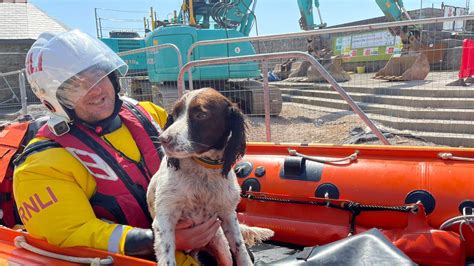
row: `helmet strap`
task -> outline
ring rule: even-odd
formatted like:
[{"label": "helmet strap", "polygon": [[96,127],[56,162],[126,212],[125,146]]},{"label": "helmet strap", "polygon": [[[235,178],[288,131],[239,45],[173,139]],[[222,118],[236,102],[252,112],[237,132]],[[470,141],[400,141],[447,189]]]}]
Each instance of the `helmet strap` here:
[{"label": "helmet strap", "polygon": [[113,85],[114,89],[115,89],[115,93],[118,94],[120,91],[120,87],[117,74],[116,75],[116,71],[114,71],[109,74],[108,75],[109,79]]}]

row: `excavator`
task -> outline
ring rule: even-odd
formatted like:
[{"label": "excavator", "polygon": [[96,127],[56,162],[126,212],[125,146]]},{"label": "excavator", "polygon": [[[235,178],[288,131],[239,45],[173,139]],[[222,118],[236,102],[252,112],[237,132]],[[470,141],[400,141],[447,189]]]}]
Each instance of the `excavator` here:
[{"label": "excavator", "polygon": [[[375,78],[393,81],[422,80],[428,75],[430,68],[427,56],[421,52],[420,31],[420,27],[414,26],[397,27],[388,29],[393,36],[399,36],[403,44],[401,54],[393,55],[386,65],[376,73]],[[325,43],[321,35],[316,35],[308,39],[308,52],[316,58],[338,82],[350,80],[350,76],[342,69],[342,57],[332,56],[332,52],[329,48],[329,44]],[[301,30],[310,30],[325,28],[327,23],[323,23],[319,9],[319,0],[298,0],[298,5],[301,13],[300,26]],[[308,62],[303,62],[291,71],[294,62],[290,60],[281,65],[277,71],[286,78],[284,75],[287,74],[290,81],[323,81],[322,77],[315,71],[311,70]],[[389,21],[393,21],[412,20],[404,6],[402,0],[376,0],[377,4]],[[313,4],[317,9],[320,21],[320,24],[315,24],[313,16]]]},{"label": "excavator", "polygon": [[[199,41],[244,37],[248,36],[256,19],[255,12],[256,0],[183,0],[181,10],[173,15],[171,19],[161,21],[151,12],[152,21],[151,28],[144,39],[133,39],[145,47],[168,43],[175,44],[179,49],[185,64],[187,51],[192,44]],[[262,84],[255,80],[261,75],[257,62],[244,63],[194,68],[192,74],[197,86],[213,86],[232,99],[248,114],[263,114],[264,110]],[[177,97],[176,81],[179,70],[176,52],[170,49],[165,49],[158,52],[146,52],[146,58],[142,56],[134,62],[143,62],[137,68],[146,70],[143,76],[132,76],[124,83],[131,84],[132,90],[138,90],[137,94],[153,94],[156,101],[168,108]],[[419,31],[414,27],[406,27],[401,29],[392,29],[393,34],[400,36],[403,40],[405,49],[399,57],[394,56],[383,69],[376,74],[377,78],[392,80],[407,80],[424,79],[429,71],[429,65],[424,54],[417,52],[419,48]],[[243,42],[203,46],[194,49],[191,60],[221,57],[252,55],[256,53],[255,49],[249,41]],[[348,81],[351,77],[341,68],[341,58],[333,57],[321,38],[310,38],[308,42],[308,52],[321,62],[337,81]],[[301,14],[300,25],[303,30],[309,30],[326,27],[321,18],[318,0],[296,0]],[[403,13],[409,19],[400,0],[375,0],[388,18],[397,21],[403,20]],[[289,77],[304,77],[309,81],[323,81],[317,72],[310,69],[308,62],[303,62]],[[282,106],[281,92],[278,88],[270,86],[271,113],[275,115],[280,113]],[[313,2],[317,9],[321,23],[315,25],[313,15]],[[126,50],[116,45],[102,40],[117,52]],[[286,69],[294,69],[297,63],[289,61]],[[121,41],[118,37],[114,41]]]},{"label": "excavator", "polygon": [[[255,22],[256,17],[254,12],[257,0],[183,0],[179,11],[174,11],[172,16],[164,20],[158,20],[152,8],[150,12],[151,21],[144,19],[146,27],[146,38],[99,38],[116,52],[122,52],[134,49],[130,44],[144,48],[164,44],[173,44],[178,48],[183,60],[183,64],[187,63],[186,55],[191,45],[197,41],[224,39],[244,37],[248,36]],[[142,100],[146,99],[142,95],[152,95],[152,100],[169,109],[178,96],[176,83],[179,71],[178,57],[174,49],[163,49],[158,52],[145,52],[126,55],[122,57],[127,62],[136,63],[130,67],[135,71],[121,82],[132,96]],[[213,66],[192,68],[193,88],[208,86],[215,88],[238,104],[245,113],[259,115],[264,114],[264,109],[262,83],[257,80],[261,77],[261,72],[258,64],[254,62],[245,62],[236,64],[225,64]],[[202,46],[195,49],[190,59],[194,61],[209,58],[240,56],[256,54],[255,48],[249,40],[236,43]],[[270,113],[277,116],[282,108],[282,98],[280,89],[270,85]],[[148,101],[150,96],[145,96]],[[187,73],[185,77],[187,83]]]},{"label": "excavator", "polygon": [[[421,29],[415,25],[410,26],[398,27],[389,29],[392,35],[399,36],[402,42],[403,46],[401,54],[392,56],[388,63],[380,70],[376,73],[375,78],[392,81],[424,80],[429,73],[430,67],[429,62],[425,53],[421,52],[421,46],[420,35]],[[402,0],[376,0],[376,2],[389,21],[394,21],[411,20],[411,17],[404,7]]]},{"label": "excavator", "polygon": [[[177,46],[183,58],[183,63],[187,62],[186,54],[192,44],[199,41],[235,38],[248,36],[255,22],[255,14],[256,0],[183,0],[180,12],[174,12],[173,18],[161,21],[151,11],[151,29],[144,39],[145,47],[150,47],[162,44],[170,43]],[[239,105],[245,113],[259,115],[264,114],[264,108],[262,84],[257,80],[261,75],[258,63],[252,62],[244,62],[236,64],[225,64],[213,66],[192,68],[193,88],[209,86],[216,88]],[[164,49],[157,52],[146,52],[147,73],[146,82],[151,83],[152,90],[157,99],[165,108],[169,108],[178,97],[176,80],[179,72],[178,62],[176,52],[171,49]],[[190,59],[194,61],[209,58],[240,56],[256,54],[255,47],[248,41],[236,43],[202,46],[195,49]],[[282,108],[282,96],[279,88],[270,86],[270,113],[277,116]],[[145,88],[143,78],[138,87]],[[130,78],[138,80],[135,76]]]},{"label": "excavator", "polygon": [[[338,56],[333,56],[332,51],[328,49],[329,45],[322,37],[321,35],[315,35],[307,38],[307,52],[317,59],[336,81],[341,82],[347,81],[351,79],[349,74],[342,69],[342,57]],[[282,64],[275,67],[279,77],[288,81],[319,82],[325,81],[318,71],[313,69],[308,61],[300,62],[296,62],[292,58]],[[319,0],[297,0],[298,5],[301,16],[299,23],[301,29],[305,31],[324,28],[328,25],[323,21],[319,7]],[[314,23],[313,3],[315,8],[316,7],[320,23],[318,24]]]}]

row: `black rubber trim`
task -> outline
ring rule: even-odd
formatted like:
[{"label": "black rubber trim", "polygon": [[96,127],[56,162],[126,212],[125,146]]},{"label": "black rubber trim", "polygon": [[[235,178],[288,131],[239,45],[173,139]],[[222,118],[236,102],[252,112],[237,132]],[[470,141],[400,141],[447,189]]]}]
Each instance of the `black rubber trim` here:
[{"label": "black rubber trim", "polygon": [[80,130],[76,126],[72,126],[70,132],[74,136],[79,139],[87,146],[92,150],[100,157],[114,170],[138,203],[151,225],[152,220],[148,210],[146,199],[146,191],[144,194],[144,189],[139,185],[134,183],[133,181],[127,173],[113,157],[110,153],[107,152],[104,148],[88,135]]},{"label": "black rubber trim", "polygon": [[143,258],[150,260],[156,261],[154,249],[154,239],[153,230],[149,229],[133,228],[127,234],[125,239],[124,248],[124,253],[125,255]]},{"label": "black rubber trim", "polygon": [[117,202],[116,198],[112,196],[107,195],[96,192],[91,198],[90,200],[92,207],[96,206],[101,207],[105,209],[111,214],[115,217],[117,223],[126,225],[128,222],[125,215],[120,207]]},{"label": "black rubber trim", "polygon": [[21,164],[25,161],[27,157],[34,153],[35,153],[51,148],[56,148],[61,147],[61,145],[51,140],[42,140],[27,146],[23,152],[16,158],[14,159],[13,163],[15,166],[19,166]]},{"label": "black rubber trim", "polygon": [[241,188],[242,192],[245,193],[249,190],[251,186],[253,192],[257,192],[261,191],[261,186],[260,182],[257,179],[253,178],[248,178],[242,183]]},{"label": "black rubber trim", "polygon": [[315,181],[320,182],[322,174],[324,168],[324,164],[318,162],[310,161],[300,157],[292,156],[288,156],[284,158],[283,164],[280,168],[280,178],[285,179],[307,181]]},{"label": "black rubber trim", "polygon": [[238,178],[244,178],[250,175],[253,170],[253,165],[251,162],[247,161],[243,162],[239,162],[234,168],[235,173]]},{"label": "black rubber trim", "polygon": [[431,214],[434,210],[436,206],[436,201],[433,195],[429,192],[425,190],[413,190],[415,191],[411,191],[406,197],[405,200],[405,204],[411,204],[416,203],[419,201],[424,205],[425,211],[426,215],[427,215]]},{"label": "black rubber trim", "polygon": [[[468,210],[466,211],[471,212],[474,208],[474,201],[472,200],[465,200],[461,202],[459,206],[459,211],[462,215],[463,214],[463,210],[464,208],[468,208]],[[467,214],[470,215],[472,214]],[[469,210],[470,209],[472,210]]]},{"label": "black rubber trim", "polygon": [[315,192],[315,197],[321,198],[325,198],[327,192],[327,197],[330,199],[339,199],[340,194],[338,189],[337,186],[331,183],[323,183],[318,186]]}]

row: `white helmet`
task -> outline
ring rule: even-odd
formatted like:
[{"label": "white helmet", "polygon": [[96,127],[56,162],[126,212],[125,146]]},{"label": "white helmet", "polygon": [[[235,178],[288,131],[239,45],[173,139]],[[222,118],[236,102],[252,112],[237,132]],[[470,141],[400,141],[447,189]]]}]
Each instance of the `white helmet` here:
[{"label": "white helmet", "polygon": [[[70,122],[71,118],[62,106],[72,109],[81,98],[102,79],[114,71],[123,76],[127,73],[128,67],[124,61],[114,52],[102,42],[78,30],[73,30],[59,34],[47,33],[42,33],[27,53],[26,60],[26,75],[33,91],[43,104],[55,114],[65,119],[65,121]],[[88,72],[87,81],[82,74],[86,72]]]}]

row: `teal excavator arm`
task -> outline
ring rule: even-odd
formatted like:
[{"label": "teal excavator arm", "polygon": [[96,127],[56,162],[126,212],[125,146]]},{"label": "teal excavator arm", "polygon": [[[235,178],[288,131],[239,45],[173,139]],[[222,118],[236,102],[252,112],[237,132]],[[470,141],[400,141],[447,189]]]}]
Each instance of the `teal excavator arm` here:
[{"label": "teal excavator arm", "polygon": [[[409,17],[408,13],[404,7],[403,2],[402,0],[376,0],[376,2],[380,8],[387,18],[388,20],[393,21],[411,20],[410,15]],[[404,14],[406,17],[405,19],[403,16]]]},{"label": "teal excavator arm", "polygon": [[[418,51],[420,47],[420,28],[414,25],[399,27],[394,27],[389,29],[392,34],[400,37],[404,46],[402,53],[406,53],[410,51]],[[402,0],[376,0],[376,2],[384,14],[386,18],[390,21],[396,21],[411,20],[410,14],[406,11]]]},{"label": "teal excavator arm", "polygon": [[249,35],[256,17],[254,12],[256,5],[257,0],[232,0],[228,2],[229,7],[225,12],[223,17],[226,23],[232,25],[236,25],[238,29],[243,35],[247,36]]},{"label": "teal excavator arm", "polygon": [[[319,8],[319,0],[297,0],[298,6],[300,11],[301,17],[299,21],[301,30],[312,30],[318,28],[322,28],[326,27],[327,24],[323,22]],[[313,1],[318,13],[320,21],[320,24],[315,24],[314,22],[313,11]]]},{"label": "teal excavator arm", "polygon": [[[249,35],[255,21],[256,16],[254,12],[255,10],[257,0],[184,0],[183,2],[184,12],[190,17],[189,21],[190,25],[198,25],[202,28],[211,28],[210,20],[212,19],[215,23],[217,28],[230,28],[235,29],[240,32],[245,36]],[[177,22],[183,23],[183,19],[184,15],[181,12]]]}]

